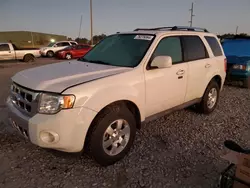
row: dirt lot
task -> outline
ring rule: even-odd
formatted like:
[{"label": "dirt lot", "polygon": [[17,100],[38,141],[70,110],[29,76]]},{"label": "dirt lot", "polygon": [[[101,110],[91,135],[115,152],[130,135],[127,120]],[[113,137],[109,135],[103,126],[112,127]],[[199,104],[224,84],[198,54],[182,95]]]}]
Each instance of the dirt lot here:
[{"label": "dirt lot", "polygon": [[186,187],[216,187],[220,172],[226,167],[227,163],[219,158],[225,151],[222,144],[225,139],[232,139],[237,141],[244,146],[250,146],[250,131],[249,124],[250,110],[249,106],[250,102],[250,94],[249,90],[235,87],[225,87],[222,93],[218,107],[214,113],[208,116],[204,115],[200,115],[190,110],[185,110],[179,111],[146,124],[145,126],[137,135],[134,146],[128,155],[121,161],[114,165],[105,168],[99,166],[85,155],[75,155],[41,149],[27,142],[10,127],[7,122],[7,111],[4,104],[9,89],[10,77],[18,71],[28,68],[49,63],[49,59],[43,59],[32,65],[22,64],[6,66],[0,66],[0,150],[0,187],[13,188],[26,187],[30,188],[37,187],[63,187],[67,188],[76,187]]}]

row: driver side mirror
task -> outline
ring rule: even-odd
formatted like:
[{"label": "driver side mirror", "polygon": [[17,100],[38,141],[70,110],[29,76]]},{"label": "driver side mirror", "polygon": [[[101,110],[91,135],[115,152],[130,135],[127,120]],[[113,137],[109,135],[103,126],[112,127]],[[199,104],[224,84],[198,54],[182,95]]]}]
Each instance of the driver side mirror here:
[{"label": "driver side mirror", "polygon": [[53,47],[57,47],[56,43]]},{"label": "driver side mirror", "polygon": [[158,56],[154,58],[151,64],[151,67],[164,68],[170,68],[172,65],[172,58],[169,56]]}]

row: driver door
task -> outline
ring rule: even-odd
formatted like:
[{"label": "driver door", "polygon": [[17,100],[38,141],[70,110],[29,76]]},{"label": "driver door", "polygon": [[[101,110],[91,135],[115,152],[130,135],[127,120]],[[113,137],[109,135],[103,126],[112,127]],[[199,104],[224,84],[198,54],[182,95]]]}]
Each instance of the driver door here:
[{"label": "driver door", "polygon": [[[146,92],[146,117],[156,114],[169,109],[173,107],[177,106],[183,103],[185,98],[187,83],[187,77],[188,65],[183,60],[183,55],[180,37],[176,36],[172,36],[164,38],[160,41],[153,54],[145,72]],[[156,56],[171,56],[173,64],[170,68],[159,68],[151,67],[150,64]]]}]

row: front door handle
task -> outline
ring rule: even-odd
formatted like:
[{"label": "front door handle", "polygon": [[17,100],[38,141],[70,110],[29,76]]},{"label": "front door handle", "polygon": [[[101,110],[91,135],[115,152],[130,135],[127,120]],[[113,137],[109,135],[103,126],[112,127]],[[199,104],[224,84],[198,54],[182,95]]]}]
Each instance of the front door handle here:
[{"label": "front door handle", "polygon": [[210,68],[211,66],[211,64],[207,64],[206,63],[205,68]]},{"label": "front door handle", "polygon": [[180,70],[175,74],[180,75],[182,75],[186,72],[184,70]]}]

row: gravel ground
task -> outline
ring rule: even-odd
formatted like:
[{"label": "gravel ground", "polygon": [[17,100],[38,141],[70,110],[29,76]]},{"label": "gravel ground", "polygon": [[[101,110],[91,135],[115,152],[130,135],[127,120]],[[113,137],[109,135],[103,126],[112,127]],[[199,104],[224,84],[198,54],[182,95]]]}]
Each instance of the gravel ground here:
[{"label": "gravel ground", "polygon": [[6,115],[6,109],[0,110],[0,120],[2,120],[0,127],[0,187],[18,188],[19,187],[63,187],[67,188],[76,187],[200,187],[204,188],[209,187],[216,187],[220,173],[228,164],[219,157],[227,151],[222,146],[224,139],[234,139],[244,146],[250,146],[249,131],[249,123],[250,112],[249,105],[250,95],[249,90],[226,86],[222,92],[220,102],[215,112],[208,116],[204,115],[200,115],[190,110],[182,110],[148,123],[143,128],[138,134],[133,148],[129,154],[121,161],[112,166],[106,167],[100,167],[85,155],[71,154],[41,149],[25,141],[10,127],[5,125]]}]

